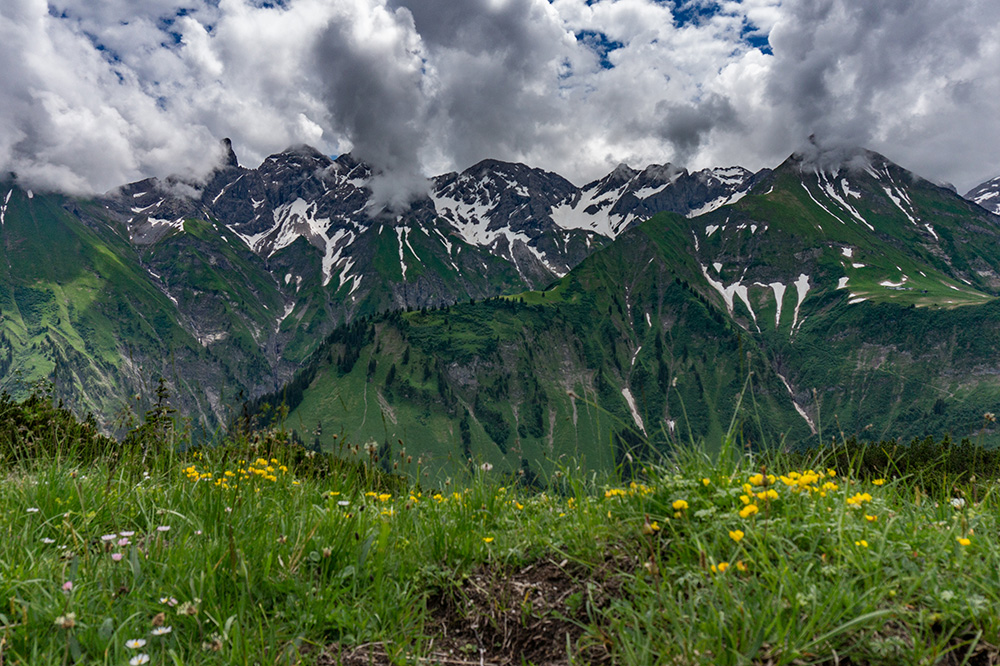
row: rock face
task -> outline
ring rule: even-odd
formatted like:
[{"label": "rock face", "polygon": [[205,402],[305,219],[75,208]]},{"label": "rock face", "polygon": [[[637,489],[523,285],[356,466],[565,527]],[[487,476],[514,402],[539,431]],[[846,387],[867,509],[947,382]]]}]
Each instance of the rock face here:
[{"label": "rock face", "polygon": [[[392,216],[372,209],[370,168],[347,154],[332,160],[309,146],[297,146],[271,156],[255,169],[242,168],[226,139],[223,163],[202,187],[174,179],[149,179],[125,186],[107,198],[106,204],[127,222],[134,243],[152,245],[172,229],[179,229],[184,218],[194,216],[216,219],[240,237],[254,253],[267,258],[302,237],[326,257],[324,283],[354,254],[350,247],[360,234],[374,226],[421,223],[435,227],[434,217],[444,222],[441,231],[511,262],[529,285],[561,276],[592,251],[625,230],[663,210],[693,216],[738,200],[754,182],[755,175],[739,167],[708,169],[693,173],[669,165],[653,165],[640,172],[621,164],[606,177],[579,188],[557,174],[519,164],[487,159],[459,173],[448,173],[429,180],[427,196],[418,198],[404,214]],[[329,263],[335,255],[340,263]]]},{"label": "rock face", "polygon": [[1000,215],[1000,175],[979,185],[966,193],[965,198],[981,206],[987,210],[995,214]]}]

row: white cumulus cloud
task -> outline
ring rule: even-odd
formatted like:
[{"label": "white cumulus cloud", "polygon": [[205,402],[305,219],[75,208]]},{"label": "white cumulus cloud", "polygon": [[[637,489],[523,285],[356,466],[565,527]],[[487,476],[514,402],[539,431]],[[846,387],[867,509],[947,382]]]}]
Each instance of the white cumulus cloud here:
[{"label": "white cumulus cloud", "polygon": [[0,13],[0,168],[33,185],[77,193],[100,192],[134,179],[173,173],[197,178],[220,160],[218,139],[230,137],[242,162],[251,166],[289,145],[307,143],[331,155],[350,151],[376,168],[376,195],[392,206],[426,188],[425,176],[466,167],[485,157],[522,162],[559,172],[578,183],[601,176],[622,160],[638,167],[670,161],[691,168],[738,163],[752,169],[775,165],[814,134],[822,144],[869,146],[925,176],[967,188],[1000,170],[1000,5],[992,0],[880,0],[724,0],[312,0],[187,0],[6,0]]}]

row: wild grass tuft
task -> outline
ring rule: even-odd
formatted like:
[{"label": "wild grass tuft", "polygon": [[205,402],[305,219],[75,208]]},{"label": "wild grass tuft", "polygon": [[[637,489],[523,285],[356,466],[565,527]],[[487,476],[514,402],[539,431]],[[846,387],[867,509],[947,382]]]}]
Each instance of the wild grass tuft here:
[{"label": "wild grass tuft", "polygon": [[290,445],[281,430],[237,433],[213,447],[139,446],[125,457],[108,448],[93,451],[56,428],[4,444],[7,482],[0,487],[0,664],[232,664],[437,663],[798,664],[985,663],[1000,644],[1000,556],[997,479],[954,477],[955,484],[928,484],[912,473],[875,476],[840,462],[839,453],[741,455],[730,442],[714,455],[692,446],[676,452],[667,464],[640,468],[629,481],[564,467],[534,490],[484,467],[434,488],[386,474],[379,466],[349,461]]}]

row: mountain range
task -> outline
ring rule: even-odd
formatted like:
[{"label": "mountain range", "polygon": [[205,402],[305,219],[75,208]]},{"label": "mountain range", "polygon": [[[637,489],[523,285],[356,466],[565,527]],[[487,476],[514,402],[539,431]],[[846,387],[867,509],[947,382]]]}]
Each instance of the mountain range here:
[{"label": "mountain range", "polygon": [[979,432],[982,413],[1000,408],[1000,340],[996,332],[1000,271],[1000,218],[984,209],[1000,186],[992,180],[963,198],[860,148],[832,166],[795,154],[775,169],[752,173],[739,167],[687,171],[668,164],[636,170],[624,165],[580,188],[553,172],[492,160],[429,180],[427,193],[398,212],[376,205],[370,185],[377,173],[348,154],[332,159],[304,145],[270,156],[256,170],[242,167],[226,141],[226,159],[202,183],[173,178],[140,180],[93,200],[31,192],[11,176],[0,183],[0,386],[17,394],[44,380],[55,396],[79,411],[94,411],[109,432],[121,428],[153,398],[152,385],[163,376],[174,402],[196,427],[212,430],[228,422],[244,403],[285,401],[298,436],[329,447],[335,441],[405,443],[422,464],[479,459],[514,469],[581,455],[602,466],[689,438],[719,441],[734,418],[749,442],[799,444],[833,433],[902,437]]},{"label": "mountain range", "polygon": [[5,271],[0,278],[0,339],[5,343],[0,361],[0,387],[22,393],[43,379],[51,382],[56,395],[80,411],[93,410],[107,421],[124,410],[142,410],[149,385],[164,376],[179,407],[207,429],[224,423],[242,400],[277,389],[294,374],[328,333],[356,318],[396,309],[436,306],[546,286],[628,228],[663,210],[690,215],[742,197],[757,176],[737,167],[690,173],[667,164],[637,171],[622,165],[604,178],[578,188],[555,173],[492,160],[429,180],[427,193],[401,212],[375,208],[370,187],[373,171],[348,154],[332,159],[304,145],[270,156],[256,170],[241,167],[227,139],[223,163],[201,183],[172,177],[135,182],[92,200],[29,191],[12,176],[0,182],[0,230]]},{"label": "mountain range", "polygon": [[718,442],[733,422],[750,445],[798,445],[826,437],[904,438],[942,435],[995,437],[983,414],[1000,409],[1000,304],[1000,218],[870,151],[856,150],[843,164],[822,166],[795,155],[774,170],[758,174],[737,201],[691,218],[664,212],[629,228],[547,288],[475,303],[388,314],[335,331],[285,390],[266,399],[291,405],[290,425],[325,447],[337,441],[376,441],[386,448],[402,442],[425,465],[477,460],[513,470],[583,457],[596,465],[607,465],[691,439]]}]

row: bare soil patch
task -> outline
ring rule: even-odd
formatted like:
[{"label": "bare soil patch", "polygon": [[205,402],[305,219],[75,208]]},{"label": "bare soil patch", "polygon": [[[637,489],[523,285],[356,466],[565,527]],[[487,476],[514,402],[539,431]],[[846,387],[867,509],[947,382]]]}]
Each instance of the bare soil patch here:
[{"label": "bare soil patch", "polygon": [[610,655],[600,631],[590,621],[590,613],[606,606],[621,591],[615,573],[622,570],[609,561],[597,569],[549,559],[514,568],[482,566],[453,586],[439,591],[428,600],[429,621],[425,628],[427,642],[419,655],[400,653],[398,647],[380,643],[349,647],[334,644],[328,647],[318,662],[324,666],[378,666],[403,663],[440,664],[444,666],[503,666],[526,663],[542,666],[560,666],[575,663],[601,664],[610,662]]}]

